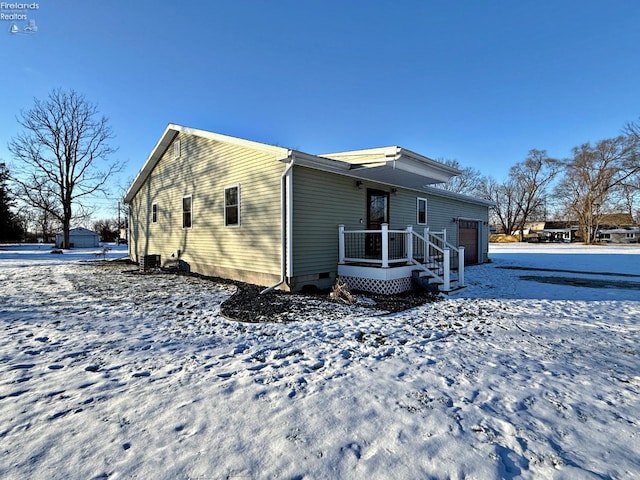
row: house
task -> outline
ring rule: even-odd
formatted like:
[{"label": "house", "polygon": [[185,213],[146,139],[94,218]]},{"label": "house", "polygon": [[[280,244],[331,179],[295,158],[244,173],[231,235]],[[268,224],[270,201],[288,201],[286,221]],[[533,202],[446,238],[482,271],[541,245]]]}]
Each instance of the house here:
[{"label": "house", "polygon": [[640,238],[640,226],[634,220],[631,214],[625,213],[616,213],[614,214],[603,214],[599,219],[599,227],[596,236],[598,239],[607,243],[638,243]]},{"label": "house", "polygon": [[598,239],[607,243],[639,243],[640,235],[640,227],[633,228],[625,228],[603,229],[599,229],[597,235]]},{"label": "house", "polygon": [[576,237],[579,229],[577,221],[552,221],[548,222],[545,222],[544,227],[539,235],[540,241],[553,242],[563,242],[568,243],[576,241]]},{"label": "house", "polygon": [[[70,229],[69,236],[70,248],[91,248],[99,246],[100,237],[98,233],[82,227]],[[64,237],[63,231],[56,234],[55,244],[57,248],[62,248]]]},{"label": "house", "polygon": [[182,126],[169,124],[126,193],[125,202],[129,204],[129,249],[132,260],[139,262],[152,255],[164,265],[178,262],[194,272],[283,289],[298,290],[308,285],[325,288],[334,284],[337,276],[343,277],[352,288],[383,293],[396,293],[411,288],[412,276],[430,279],[446,291],[463,284],[464,265],[487,262],[489,202],[428,186],[444,182],[460,171],[399,146],[316,155]]}]

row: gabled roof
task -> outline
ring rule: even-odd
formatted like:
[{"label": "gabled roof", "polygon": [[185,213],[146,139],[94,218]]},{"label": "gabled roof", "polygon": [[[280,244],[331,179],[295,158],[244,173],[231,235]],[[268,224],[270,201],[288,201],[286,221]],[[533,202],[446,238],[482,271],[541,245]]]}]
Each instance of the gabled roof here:
[{"label": "gabled roof", "polygon": [[441,189],[428,189],[426,185],[445,182],[461,172],[457,169],[397,146],[314,155],[294,150],[173,124],[169,124],[126,193],[124,199],[127,203],[131,201],[173,140],[180,133],[201,137],[216,141],[274,154],[280,161],[289,163],[294,158],[296,164],[309,167],[400,187],[414,189],[439,195],[478,201],[483,204],[490,202],[448,192]]},{"label": "gabled roof", "polygon": [[548,231],[551,230],[555,230],[578,229],[578,221],[547,221],[545,223],[544,230]]},{"label": "gabled roof", "polygon": [[[100,236],[97,232],[87,229],[83,227],[77,227],[69,230],[70,235],[79,236]],[[61,235],[64,233],[62,232],[58,232],[57,235]]]},{"label": "gabled roof", "polygon": [[286,159],[290,154],[290,150],[257,142],[251,141],[198,129],[183,126],[175,124],[169,124],[153,149],[129,188],[124,197],[124,202],[130,202],[133,198],[175,137],[180,133],[197,136],[220,142],[249,148],[255,150],[273,153]]},{"label": "gabled roof", "polygon": [[598,233],[620,234],[639,233],[640,233],[640,227],[634,227],[632,228],[625,228],[603,229],[598,229]]},{"label": "gabled roof", "polygon": [[637,225],[633,218],[632,214],[626,213],[612,213],[610,214],[602,214],[599,219],[599,224],[602,226],[609,226],[614,228],[616,227],[633,226]]}]

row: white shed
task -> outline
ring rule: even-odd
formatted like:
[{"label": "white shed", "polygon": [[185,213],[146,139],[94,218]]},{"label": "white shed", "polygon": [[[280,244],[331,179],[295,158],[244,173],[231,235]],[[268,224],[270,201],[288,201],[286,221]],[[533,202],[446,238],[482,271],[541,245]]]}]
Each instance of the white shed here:
[{"label": "white shed", "polygon": [[[69,230],[69,240],[71,248],[90,248],[99,246],[100,237],[98,233],[82,227],[78,227]],[[56,233],[56,239],[55,243],[56,247],[61,248],[64,238],[63,232]]]}]

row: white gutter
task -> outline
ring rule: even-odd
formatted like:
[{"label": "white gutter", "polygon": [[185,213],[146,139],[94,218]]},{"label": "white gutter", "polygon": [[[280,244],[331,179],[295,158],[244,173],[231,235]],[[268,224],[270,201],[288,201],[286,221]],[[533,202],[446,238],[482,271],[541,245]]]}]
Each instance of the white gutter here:
[{"label": "white gutter", "polygon": [[294,165],[295,158],[290,151],[290,156],[291,160],[281,175],[281,260],[281,278],[277,283],[261,291],[260,294],[265,294],[285,283],[287,275],[287,256],[289,256],[289,265],[291,265],[292,257],[291,225],[292,219],[292,205],[293,199],[292,190],[292,177],[290,173]]}]

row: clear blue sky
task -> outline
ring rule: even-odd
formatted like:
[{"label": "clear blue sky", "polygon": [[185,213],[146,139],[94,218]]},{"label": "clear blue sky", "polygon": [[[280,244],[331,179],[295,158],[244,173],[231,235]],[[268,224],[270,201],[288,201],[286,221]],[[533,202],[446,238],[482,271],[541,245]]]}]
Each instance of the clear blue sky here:
[{"label": "clear blue sky", "polygon": [[364,1],[304,0],[153,1],[143,0],[39,0],[39,8],[27,13],[39,29],[33,34],[10,34],[11,21],[0,20],[0,60],[4,72],[0,97],[0,159],[10,160],[5,144],[18,130],[15,115],[57,86],[84,93],[109,119],[116,135],[113,144],[120,148],[115,157],[129,163],[119,182],[125,184],[136,174],[168,123],[175,123],[314,153],[392,145],[399,145],[434,158],[450,158],[500,179],[533,148],[546,149],[552,157],[568,157],[573,146],[618,135],[626,122],[640,118],[640,0],[486,0],[449,1],[371,0]]}]

